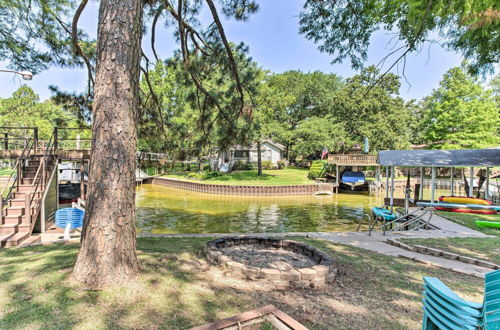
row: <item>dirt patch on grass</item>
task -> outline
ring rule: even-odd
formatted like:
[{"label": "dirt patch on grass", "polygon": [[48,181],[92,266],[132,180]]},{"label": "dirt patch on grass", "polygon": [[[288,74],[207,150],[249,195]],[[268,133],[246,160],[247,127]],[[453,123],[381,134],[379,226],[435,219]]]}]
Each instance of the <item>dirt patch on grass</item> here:
[{"label": "dirt patch on grass", "polygon": [[271,248],[262,248],[261,246],[253,244],[254,245],[242,245],[223,248],[220,250],[224,255],[229,256],[233,260],[241,263],[247,265],[260,268],[269,268],[283,270],[290,270],[296,268],[304,268],[311,267],[318,264],[307,256],[283,249]]}]

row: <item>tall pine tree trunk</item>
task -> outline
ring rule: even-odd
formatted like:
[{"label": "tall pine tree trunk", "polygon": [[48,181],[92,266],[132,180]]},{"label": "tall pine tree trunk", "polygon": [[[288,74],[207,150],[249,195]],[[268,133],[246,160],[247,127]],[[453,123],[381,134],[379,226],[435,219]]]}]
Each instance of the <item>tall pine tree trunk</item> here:
[{"label": "tall pine tree trunk", "polygon": [[139,269],[136,253],[135,220],[135,178],[137,134],[136,129],[139,97],[138,90],[140,70],[143,1],[139,0],[101,0],[99,14],[96,77],[94,91],[92,141],[92,149],[89,180],[89,193],[80,249],[73,272],[73,277],[93,288],[99,288],[109,285],[126,283],[137,276]]},{"label": "tall pine tree trunk", "polygon": [[258,172],[258,176],[262,176],[262,165],[261,148],[261,143],[259,139],[257,142],[257,158]]}]

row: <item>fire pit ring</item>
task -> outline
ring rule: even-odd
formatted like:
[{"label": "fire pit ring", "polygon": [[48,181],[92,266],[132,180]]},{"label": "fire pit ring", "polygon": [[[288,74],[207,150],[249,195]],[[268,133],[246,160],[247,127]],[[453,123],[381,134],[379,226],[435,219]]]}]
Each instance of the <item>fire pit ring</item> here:
[{"label": "fire pit ring", "polygon": [[262,237],[245,236],[241,237],[227,237],[215,239],[207,242],[205,250],[209,262],[223,266],[233,275],[252,280],[262,280],[273,284],[277,289],[300,288],[319,288],[334,280],[337,273],[333,260],[328,254],[318,249],[303,243],[285,239]]}]

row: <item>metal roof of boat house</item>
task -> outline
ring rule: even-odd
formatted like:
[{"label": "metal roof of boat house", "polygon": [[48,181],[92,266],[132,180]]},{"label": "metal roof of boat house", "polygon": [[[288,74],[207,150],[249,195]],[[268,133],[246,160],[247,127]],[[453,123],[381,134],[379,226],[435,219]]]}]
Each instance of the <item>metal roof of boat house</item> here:
[{"label": "metal roof of boat house", "polygon": [[394,150],[380,151],[378,157],[378,163],[382,166],[417,167],[495,167],[500,166],[500,150],[496,149],[468,149],[466,150]]}]

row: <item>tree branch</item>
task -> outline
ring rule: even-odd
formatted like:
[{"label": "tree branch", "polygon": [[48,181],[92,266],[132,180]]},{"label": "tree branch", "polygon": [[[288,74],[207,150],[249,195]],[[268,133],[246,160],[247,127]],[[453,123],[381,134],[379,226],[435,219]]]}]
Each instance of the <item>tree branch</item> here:
[{"label": "tree branch", "polygon": [[[433,4],[433,0],[428,0],[427,3],[426,10],[422,18],[422,20],[418,30],[415,36],[407,45],[406,49],[401,56],[399,56],[393,64],[368,88],[367,93],[369,93],[373,88],[376,85],[384,78],[401,59],[406,59],[406,55],[410,52],[413,51],[422,34],[424,29],[425,23],[429,14]],[[388,54],[392,55],[395,51]],[[404,47],[401,47],[396,50],[399,50]],[[403,74],[404,77],[404,71]]]},{"label": "tree branch", "polygon": [[163,4],[160,4],[154,17],[152,22],[151,35],[151,46],[153,54],[157,62],[158,60],[159,62],[159,58],[156,51],[155,47],[156,27],[158,20],[163,12],[164,6]]},{"label": "tree branch", "polygon": [[93,67],[81,48],[78,41],[78,21],[81,15],[87,4],[88,0],[82,0],[77,9],[74,15],[72,22],[72,34],[71,32],[72,39],[72,43],[76,52],[84,61],[86,65],[88,73],[88,78],[90,82],[89,85],[89,95],[90,93],[90,84],[94,87],[94,81],[92,71],[93,73]]},{"label": "tree branch", "polygon": [[222,41],[226,50],[227,55],[230,63],[230,67],[237,85],[237,88],[240,95],[241,100],[240,111],[240,115],[243,111],[244,103],[244,98],[243,89],[239,75],[237,66],[230,46],[225,34],[224,29],[221,22],[219,17],[215,6],[212,0],[206,0],[212,14],[212,16],[217,27]]}]

